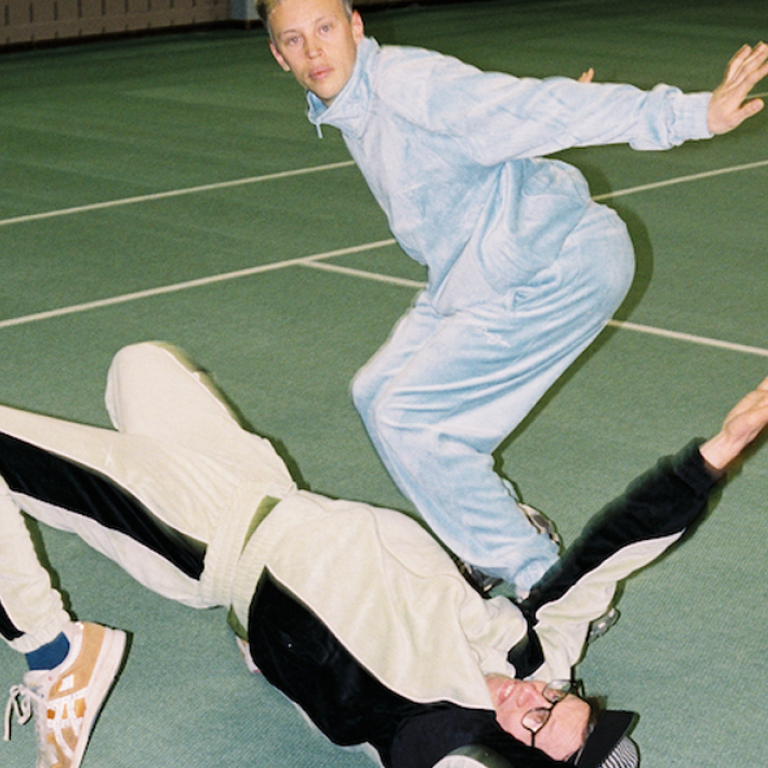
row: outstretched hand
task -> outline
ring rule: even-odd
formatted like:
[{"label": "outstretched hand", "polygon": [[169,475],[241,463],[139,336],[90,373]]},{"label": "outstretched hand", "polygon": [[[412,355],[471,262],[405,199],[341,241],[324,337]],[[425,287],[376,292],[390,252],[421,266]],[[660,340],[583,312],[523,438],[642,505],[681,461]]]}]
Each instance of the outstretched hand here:
[{"label": "outstretched hand", "polygon": [[748,118],[754,115],[764,107],[763,99],[755,98],[745,102],[749,93],[756,84],[768,74],[768,45],[760,41],[754,48],[744,45],[729,62],[723,82],[712,92],[708,114],[708,127],[712,134],[721,134],[731,131]]},{"label": "outstretched hand", "polygon": [[742,399],[727,415],[720,432],[701,446],[700,451],[704,459],[714,468],[720,470],[725,469],[762,431],[768,424],[768,376],[757,388]]}]

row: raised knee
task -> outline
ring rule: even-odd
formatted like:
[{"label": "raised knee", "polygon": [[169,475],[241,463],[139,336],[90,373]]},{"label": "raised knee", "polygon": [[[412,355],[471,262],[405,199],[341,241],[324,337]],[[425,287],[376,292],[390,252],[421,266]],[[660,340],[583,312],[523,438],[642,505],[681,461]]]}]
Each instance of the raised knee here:
[{"label": "raised knee", "polygon": [[634,253],[630,249],[619,249],[616,253],[599,264],[595,264],[589,275],[585,293],[585,298],[591,307],[591,315],[596,318],[609,319],[613,315],[627,295],[632,285],[635,269]]},{"label": "raised knee", "polygon": [[618,254],[612,269],[608,271],[607,281],[609,282],[612,292],[622,300],[629,290],[634,279],[636,264],[634,252],[630,245]]},{"label": "raised knee", "polygon": [[124,419],[121,414],[124,409],[122,405],[126,391],[136,392],[139,387],[144,390],[153,386],[152,382],[162,380],[170,365],[180,364],[189,371],[196,371],[196,366],[184,351],[170,343],[159,341],[147,341],[128,345],[122,348],[114,355],[108,371],[105,402],[109,415],[115,428],[121,429]]},{"label": "raised knee", "polygon": [[385,443],[394,454],[414,452],[421,454],[434,451],[432,428],[425,418],[425,413],[411,403],[407,403],[397,392],[387,391],[378,396],[369,409],[368,429],[376,434],[379,440]]},{"label": "raised knee", "polygon": [[127,345],[121,348],[114,356],[112,362],[111,367],[118,368],[128,364],[132,365],[136,361],[154,357],[161,353],[165,355],[168,351],[177,356],[183,353],[180,349],[166,342],[158,341],[145,341]]},{"label": "raised knee", "polygon": [[371,370],[368,366],[364,366],[354,376],[350,386],[350,390],[353,402],[357,410],[366,422],[371,414],[374,401],[379,393],[381,386],[379,379],[371,374]]}]

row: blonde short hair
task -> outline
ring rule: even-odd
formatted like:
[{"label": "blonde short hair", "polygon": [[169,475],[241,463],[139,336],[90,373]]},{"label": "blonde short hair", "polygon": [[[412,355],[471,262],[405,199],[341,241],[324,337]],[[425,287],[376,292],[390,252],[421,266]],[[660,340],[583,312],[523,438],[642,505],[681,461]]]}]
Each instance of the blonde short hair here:
[{"label": "blonde short hair", "polygon": [[[269,31],[269,18],[273,11],[279,4],[282,0],[255,0],[256,13],[265,26]],[[353,0],[340,0],[347,16],[351,17],[353,9]]]}]

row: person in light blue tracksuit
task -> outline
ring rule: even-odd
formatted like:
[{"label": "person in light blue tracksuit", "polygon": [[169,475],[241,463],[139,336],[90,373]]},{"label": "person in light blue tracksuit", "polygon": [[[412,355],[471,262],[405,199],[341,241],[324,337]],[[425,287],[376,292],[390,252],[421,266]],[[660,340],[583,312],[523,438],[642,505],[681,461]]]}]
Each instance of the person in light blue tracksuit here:
[{"label": "person in light blue tracksuit", "polygon": [[760,99],[741,104],[754,83],[766,74],[767,46],[744,47],[732,61],[720,91],[688,95],[662,84],[647,93],[631,86],[594,84],[589,71],[580,81],[563,78],[540,80],[486,72],[430,50],[380,45],[364,35],[362,19],[344,0],[260,0],[256,7],[269,30],[274,58],[308,90],[309,118],[321,135],[323,125],[338,128],[405,253],[428,268],[428,283],[382,348],[357,374],[352,385],[353,400],[388,471],[438,537],[461,558],[489,575],[501,577],[523,595],[557,559],[557,544],[526,517],[511,486],[495,472],[492,454],[560,375],[597,336],[622,302],[632,282],[635,258],[626,227],[614,211],[591,200],[587,182],[575,167],[543,156],[571,147],[627,142],[638,150],[660,150],[729,130],[762,107]]}]

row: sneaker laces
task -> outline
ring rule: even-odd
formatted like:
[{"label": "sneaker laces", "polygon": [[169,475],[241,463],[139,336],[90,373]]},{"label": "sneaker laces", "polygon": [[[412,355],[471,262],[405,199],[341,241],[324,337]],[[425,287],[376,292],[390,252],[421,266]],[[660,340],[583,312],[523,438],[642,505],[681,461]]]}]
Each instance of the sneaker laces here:
[{"label": "sneaker laces", "polygon": [[[14,714],[19,725],[24,725],[35,715],[35,727],[38,745],[38,759],[37,766],[53,766],[59,763],[56,745],[48,738],[51,729],[59,736],[58,730],[61,725],[61,717],[58,711],[52,728],[47,727],[48,704],[47,697],[23,684],[17,684],[11,687],[8,701],[6,706],[4,728],[4,741],[11,741],[11,725]],[[62,739],[57,738],[58,746],[66,757],[72,757],[72,751]],[[70,724],[77,733],[80,729],[78,719],[71,716],[65,719],[70,720]]]},{"label": "sneaker laces", "polygon": [[4,721],[4,735],[3,740],[7,742],[11,740],[11,725],[14,714],[19,725],[25,724],[31,718],[33,711],[33,699],[39,695],[21,683],[10,687],[10,693],[5,712]]}]

